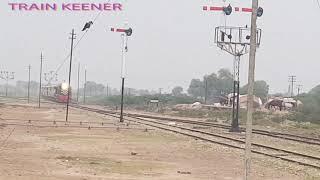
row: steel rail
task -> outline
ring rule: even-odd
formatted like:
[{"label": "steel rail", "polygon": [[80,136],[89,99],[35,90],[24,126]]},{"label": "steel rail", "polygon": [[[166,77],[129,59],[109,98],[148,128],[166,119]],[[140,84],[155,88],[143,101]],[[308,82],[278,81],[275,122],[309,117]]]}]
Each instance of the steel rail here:
[{"label": "steel rail", "polygon": [[[319,145],[320,147],[320,140],[319,138],[315,138],[298,135],[290,134],[288,133],[274,132],[263,130],[257,129],[253,129],[253,133],[256,134],[274,137],[275,138],[284,139],[298,142],[303,143],[315,145]],[[139,114],[128,113],[124,113],[124,115],[127,115],[139,117],[156,119],[161,120],[170,121],[174,121],[184,123],[185,123],[208,126],[213,127],[226,129],[230,129],[231,126],[227,125],[220,124],[208,122],[205,122],[197,121],[180,119],[176,118],[162,117],[149,115]],[[95,112],[104,111],[113,114],[117,114],[117,112],[106,110],[94,109]],[[83,109],[88,107],[78,106]],[[242,131],[245,131],[245,128],[241,128]]]},{"label": "steel rail", "polygon": [[[209,142],[226,146],[238,149],[243,149],[245,148],[226,143],[217,141],[199,136],[194,135],[186,132],[182,132],[177,130],[172,129],[172,127],[178,129],[184,130],[185,131],[194,132],[207,135],[216,137],[226,139],[240,143],[244,144],[244,141],[237,139],[224,136],[211,133],[188,128],[170,125],[163,123],[147,120],[140,117],[136,117],[136,115],[129,115],[126,112],[125,116],[129,116],[127,117],[138,119],[136,120],[130,120],[126,118],[127,121],[132,121],[141,124],[149,126],[168,131],[174,132],[179,134],[184,135]],[[319,161],[320,157],[313,156],[296,152],[264,145],[263,145],[255,143],[253,145],[259,148],[263,148],[271,150],[278,151],[286,153],[297,156]],[[279,159],[290,162],[297,163],[301,165],[312,167],[318,169],[320,169],[319,165],[312,164],[296,160],[275,155],[268,153],[256,150],[253,150],[254,153],[271,157]],[[112,115],[113,117],[117,117],[114,112],[111,113],[107,111],[91,108],[78,106],[78,108],[83,109],[94,112],[100,113],[106,115]],[[171,127],[169,128],[161,127],[163,126]],[[159,124],[157,125],[153,125],[155,124]],[[149,118],[152,119],[154,118]],[[140,122],[143,121],[145,122]]]}]

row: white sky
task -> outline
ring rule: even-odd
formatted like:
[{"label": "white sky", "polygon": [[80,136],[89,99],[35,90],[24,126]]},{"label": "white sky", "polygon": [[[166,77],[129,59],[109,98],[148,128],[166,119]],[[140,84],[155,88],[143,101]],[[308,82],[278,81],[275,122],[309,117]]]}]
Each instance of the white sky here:
[{"label": "white sky", "polygon": [[[110,27],[123,25],[126,19],[134,31],[133,35],[129,40],[129,51],[127,59],[127,67],[128,77],[125,84],[131,88],[148,89],[155,89],[162,88],[167,91],[177,85],[181,85],[186,90],[192,78],[200,78],[204,75],[212,72],[216,72],[221,68],[232,68],[233,57],[217,48],[213,41],[214,26],[224,25],[224,16],[219,12],[202,12],[202,5],[211,5],[220,6],[224,4],[222,0],[209,1],[205,0],[164,0],[160,1],[140,0],[132,1],[117,1],[124,3],[124,12],[103,12],[75,51],[74,70],[72,78],[74,87],[76,82],[76,68],[79,61],[88,69],[88,79],[120,88],[121,46],[120,35],[109,31]],[[300,1],[294,0],[268,0],[259,2],[264,9],[264,16],[258,20],[258,26],[263,29],[262,42],[257,54],[256,73],[256,80],[266,80],[270,86],[271,93],[278,92],[285,92],[288,88],[288,75],[296,75],[299,84],[304,85],[303,90],[309,90],[320,83],[318,73],[320,65],[319,57],[320,45],[320,9],[316,4],[315,0]],[[93,20],[99,12],[31,12],[11,11],[7,3],[16,1],[0,1],[0,19],[2,23],[0,33],[0,57],[1,61],[0,70],[16,71],[16,80],[27,80],[27,65],[32,64],[32,80],[39,80],[39,60],[40,52],[44,52],[44,72],[55,70],[69,52],[70,46],[69,34],[74,27],[79,40],[82,34],[81,30],[85,22]],[[250,14],[235,13],[227,18],[227,25],[242,26],[250,23]],[[243,56],[241,66],[241,81],[242,85],[247,82],[248,56]],[[231,0],[231,6],[250,7],[251,0]],[[67,80],[67,62],[59,73],[59,81]],[[59,1],[41,1],[51,3],[74,2],[71,0]],[[100,0],[89,0],[84,2],[104,2]],[[29,0],[19,2],[35,2]]]}]

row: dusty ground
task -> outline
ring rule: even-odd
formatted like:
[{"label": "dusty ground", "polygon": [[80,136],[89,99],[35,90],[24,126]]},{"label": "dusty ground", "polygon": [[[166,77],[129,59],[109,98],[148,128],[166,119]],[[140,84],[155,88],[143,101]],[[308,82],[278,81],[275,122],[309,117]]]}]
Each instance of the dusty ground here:
[{"label": "dusty ground", "polygon": [[[0,179],[39,179],[43,180],[50,179],[122,179],[126,180],[133,179],[141,180],[146,179],[157,179],[161,180],[176,179],[184,180],[188,179],[233,180],[242,179],[243,169],[243,152],[217,145],[207,143],[182,136],[157,130],[144,131],[145,127],[132,124],[126,130],[127,126],[119,125],[116,119],[82,111],[72,109],[68,125],[64,125],[64,110],[61,106],[47,105],[40,110],[31,106],[30,107],[1,105],[0,110],[1,117],[0,124]],[[253,179],[280,179],[284,180],[319,179],[320,175],[319,171],[261,156],[254,156],[253,165]],[[94,127],[102,127],[101,122],[106,129],[98,129]],[[37,126],[54,126],[52,127],[32,127]],[[4,125],[6,124],[17,124],[15,125]],[[52,123],[56,119],[56,124]],[[88,126],[92,127],[89,131]]]}]

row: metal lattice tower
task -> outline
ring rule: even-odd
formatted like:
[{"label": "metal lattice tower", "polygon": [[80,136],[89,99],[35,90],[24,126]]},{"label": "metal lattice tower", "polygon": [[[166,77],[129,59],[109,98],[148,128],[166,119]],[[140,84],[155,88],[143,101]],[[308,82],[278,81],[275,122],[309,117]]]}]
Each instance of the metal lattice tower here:
[{"label": "metal lattice tower", "polygon": [[14,78],[14,72],[2,71],[0,73],[0,78],[6,81],[6,89],[5,94],[7,97],[8,93],[8,84],[9,80],[13,80]]},{"label": "metal lattice tower", "polygon": [[57,73],[53,72],[55,71],[51,71],[48,73],[44,73],[45,78],[44,76],[44,78],[47,83],[47,85],[51,85],[51,82],[57,82],[58,80],[57,75],[58,77]]},{"label": "metal lattice tower", "polygon": [[[239,102],[240,98],[239,99],[240,91],[240,62],[241,56],[249,52],[250,42],[250,28],[245,27],[220,26],[215,28],[215,35],[214,40],[217,45],[221,50],[225,51],[234,56],[233,69],[233,77],[234,81],[233,85],[232,108],[232,125],[230,131],[233,132],[240,132],[239,125],[239,106],[240,106]],[[261,38],[261,29],[257,29],[257,47],[259,47]]]},{"label": "metal lattice tower", "polygon": [[[215,35],[214,39],[217,46],[223,50],[234,56],[233,76],[234,82],[234,90],[232,100],[233,113],[232,114],[232,127],[230,131],[235,132],[239,132],[238,118],[239,110],[239,85],[240,85],[239,81],[240,57],[245,54],[247,54],[249,50],[250,42],[251,28],[246,27],[228,27],[225,21],[224,26],[220,26],[215,28]],[[203,11],[215,11],[222,12],[225,17],[230,15],[234,12],[235,13],[252,13],[254,8],[238,7],[232,7],[230,3],[227,7],[224,0],[224,6],[203,6]],[[261,30],[257,28],[257,46],[261,45],[260,44],[261,34]],[[263,13],[263,8],[259,7],[257,10],[257,17],[261,17]],[[237,101],[235,101],[235,97],[237,94]],[[235,107],[235,103],[237,104]]]}]

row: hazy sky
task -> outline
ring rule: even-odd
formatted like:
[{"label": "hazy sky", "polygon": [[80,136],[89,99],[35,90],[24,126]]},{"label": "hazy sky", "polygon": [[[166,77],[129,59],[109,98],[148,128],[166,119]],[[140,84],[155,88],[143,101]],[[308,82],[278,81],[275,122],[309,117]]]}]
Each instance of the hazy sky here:
[{"label": "hazy sky", "polygon": [[[110,27],[121,27],[126,19],[134,31],[133,35],[129,40],[129,52],[127,58],[127,68],[128,76],[125,84],[131,88],[150,89],[157,90],[162,87],[166,92],[175,85],[182,85],[186,90],[192,78],[202,78],[203,75],[215,72],[221,68],[232,68],[233,57],[217,48],[213,41],[214,27],[224,25],[224,16],[219,12],[202,12],[202,5],[212,5],[219,6],[223,5],[223,0],[163,0],[159,1],[152,0],[118,1],[124,3],[124,12],[104,12],[100,14],[94,24],[75,51],[72,80],[75,87],[77,63],[82,62],[82,82],[85,65],[88,72],[88,80],[111,85],[116,88],[120,87],[121,48],[121,39],[119,34],[110,32]],[[258,20],[258,26],[263,29],[262,41],[257,53],[256,66],[256,80],[266,80],[270,86],[271,92],[285,92],[288,88],[288,75],[296,75],[299,83],[303,85],[303,90],[307,90],[319,84],[320,50],[320,9],[317,5],[315,0],[300,1],[296,0],[268,0],[259,2],[264,9],[264,16]],[[40,52],[44,53],[44,71],[56,70],[57,67],[69,53],[70,47],[69,34],[74,27],[79,40],[82,34],[81,30],[85,22],[92,20],[97,16],[98,12],[31,12],[11,11],[8,2],[17,2],[13,0],[0,1],[0,19],[2,23],[0,33],[0,48],[1,70],[16,71],[16,80],[27,80],[27,67],[30,63],[32,67],[32,79],[39,81],[39,70]],[[238,26],[243,26],[250,23],[250,14],[237,13],[227,17],[227,25]],[[248,56],[243,56],[241,63],[241,84],[247,83]],[[230,1],[233,6],[250,7],[251,0],[236,0]],[[66,63],[59,73],[59,81],[67,80],[68,63]],[[71,0],[52,1],[48,0],[40,2],[54,3],[75,2]],[[79,2],[104,2],[100,0],[83,0]],[[18,2],[36,2],[28,0],[22,0]]]}]

